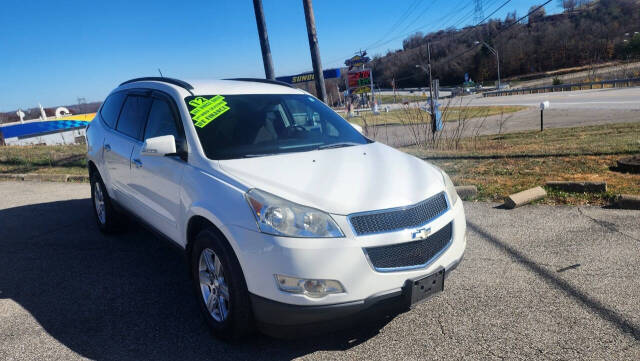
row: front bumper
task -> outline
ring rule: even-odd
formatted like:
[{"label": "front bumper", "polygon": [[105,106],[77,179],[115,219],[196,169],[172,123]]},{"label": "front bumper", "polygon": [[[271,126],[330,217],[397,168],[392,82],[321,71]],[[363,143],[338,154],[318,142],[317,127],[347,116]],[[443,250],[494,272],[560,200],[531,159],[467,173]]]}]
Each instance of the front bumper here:
[{"label": "front bumper", "polygon": [[[453,228],[452,241],[446,250],[424,268],[389,272],[377,272],[368,261],[362,248],[382,246],[406,242],[412,239],[412,229],[389,233],[376,234],[356,237],[346,216],[332,216],[345,234],[345,238],[311,239],[303,239],[272,236],[239,226],[230,226],[228,231],[244,273],[248,289],[255,299],[254,304],[266,304],[271,302],[260,302],[265,300],[292,306],[309,307],[318,307],[335,312],[335,305],[343,305],[349,310],[359,310],[367,307],[376,299],[400,293],[406,280],[433,273],[440,269],[451,270],[460,261],[466,247],[466,223],[462,201],[458,201],[453,207],[427,225],[434,233],[452,222]],[[311,279],[331,279],[340,281],[345,288],[346,292],[314,299],[303,295],[283,292],[278,289],[274,278],[275,274]],[[314,322],[302,316],[293,319]],[[258,309],[256,313],[267,313]],[[311,311],[314,314],[324,313]]]},{"label": "front bumper", "polygon": [[[411,305],[405,287],[394,291],[374,295],[362,300],[335,304],[308,306],[293,305],[271,300],[250,293],[254,318],[259,329],[266,334],[278,337],[295,337],[337,330],[358,323],[363,320],[377,321],[387,316],[392,316],[409,309]],[[445,278],[448,278],[450,274],[462,260],[462,255],[450,268],[445,270]]]}]

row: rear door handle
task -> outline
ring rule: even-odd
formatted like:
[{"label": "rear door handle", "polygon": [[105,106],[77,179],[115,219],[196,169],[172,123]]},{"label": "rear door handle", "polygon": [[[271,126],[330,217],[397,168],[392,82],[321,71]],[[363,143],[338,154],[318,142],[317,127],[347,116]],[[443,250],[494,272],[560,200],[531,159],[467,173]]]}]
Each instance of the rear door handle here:
[{"label": "rear door handle", "polygon": [[111,150],[111,146],[109,144],[105,144],[104,147],[105,151],[110,152]]},{"label": "rear door handle", "polygon": [[141,161],[139,160],[141,159],[133,159],[133,163],[135,164],[136,168],[142,168],[143,165]]}]

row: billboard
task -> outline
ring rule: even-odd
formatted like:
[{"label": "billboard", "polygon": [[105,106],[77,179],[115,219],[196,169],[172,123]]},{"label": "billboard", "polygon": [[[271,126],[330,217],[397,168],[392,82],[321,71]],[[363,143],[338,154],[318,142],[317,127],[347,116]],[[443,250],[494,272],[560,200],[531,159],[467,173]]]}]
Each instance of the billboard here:
[{"label": "billboard", "polygon": [[[313,72],[305,72],[307,73],[296,74],[298,75],[285,76],[277,77],[276,80],[291,84],[296,84],[315,80],[315,76]],[[323,77],[326,79],[335,78],[339,78],[341,74],[339,68],[335,68],[333,69],[327,69],[323,71]]]},{"label": "billboard", "polygon": [[358,67],[363,66],[368,63],[371,59],[370,58],[366,56],[366,52],[363,52],[362,55],[356,55],[349,59],[345,60],[345,65],[349,67],[350,71],[353,67]]},{"label": "billboard", "polygon": [[357,94],[371,92],[372,78],[372,74],[371,69],[362,69],[364,70],[352,71],[348,72],[347,77],[348,86],[352,93],[356,93]]}]

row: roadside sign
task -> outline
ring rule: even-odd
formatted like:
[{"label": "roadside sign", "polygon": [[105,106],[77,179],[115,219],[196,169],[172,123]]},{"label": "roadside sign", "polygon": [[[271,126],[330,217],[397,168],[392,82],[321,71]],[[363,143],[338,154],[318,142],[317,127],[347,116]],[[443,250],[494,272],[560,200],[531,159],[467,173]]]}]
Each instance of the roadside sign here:
[{"label": "roadside sign", "polygon": [[370,58],[367,56],[365,51],[362,55],[356,55],[350,58],[345,61],[345,65],[348,66],[350,70],[354,67],[364,66],[366,64],[370,61]]},{"label": "roadside sign", "polygon": [[351,94],[356,94],[371,93],[372,97],[372,101],[374,101],[373,84],[373,77],[371,69],[361,69],[363,70],[351,71],[347,72],[347,83],[348,89]]},{"label": "roadside sign", "polygon": [[348,73],[348,82],[349,88],[355,88],[367,85],[369,85],[371,81],[371,69],[363,69],[365,70],[353,71]]},{"label": "roadside sign", "polygon": [[440,131],[443,129],[442,114],[440,110],[439,109],[439,103],[435,103],[434,106],[436,121],[436,131]]},{"label": "roadside sign", "polygon": [[369,86],[365,86],[363,87],[355,88],[353,91],[353,93],[360,94],[367,93],[371,92],[371,88]]},{"label": "roadside sign", "polygon": [[[291,84],[296,84],[315,80],[315,74],[312,72],[307,72],[295,75],[277,77],[276,80],[284,82]],[[342,75],[339,68],[335,68],[333,69],[327,69],[323,71],[323,76],[325,79],[338,78]]]}]

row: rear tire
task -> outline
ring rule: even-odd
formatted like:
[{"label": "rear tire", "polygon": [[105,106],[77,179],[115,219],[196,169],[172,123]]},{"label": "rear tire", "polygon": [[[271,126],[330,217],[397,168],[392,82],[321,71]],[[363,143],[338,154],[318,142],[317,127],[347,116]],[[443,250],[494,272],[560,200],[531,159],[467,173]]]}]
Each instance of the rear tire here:
[{"label": "rear tire", "polygon": [[253,330],[253,323],[250,298],[242,270],[236,257],[228,243],[212,229],[204,229],[196,237],[191,256],[191,270],[199,306],[212,333],[217,337],[226,341],[240,341]]},{"label": "rear tire", "polygon": [[113,205],[105,186],[101,178],[97,172],[93,172],[90,179],[91,187],[91,196],[94,215],[95,215],[97,224],[101,232],[106,234],[110,234],[118,232],[122,230],[124,221],[122,215],[114,209]]}]

